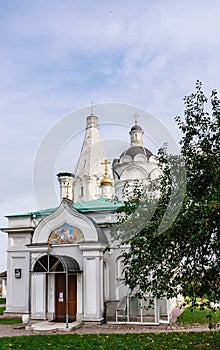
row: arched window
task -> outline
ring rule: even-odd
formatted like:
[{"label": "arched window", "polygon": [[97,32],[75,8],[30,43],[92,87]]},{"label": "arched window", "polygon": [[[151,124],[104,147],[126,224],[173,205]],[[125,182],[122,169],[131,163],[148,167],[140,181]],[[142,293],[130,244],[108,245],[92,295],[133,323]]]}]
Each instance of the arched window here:
[{"label": "arched window", "polygon": [[77,261],[73,258],[69,256],[55,255],[44,255],[37,259],[36,261],[33,268],[33,272],[56,272],[61,271],[76,272],[80,272],[80,269]]},{"label": "arched window", "polygon": [[124,275],[123,270],[124,269],[123,258],[122,256],[119,256],[116,261],[116,278],[119,279],[124,279]]}]

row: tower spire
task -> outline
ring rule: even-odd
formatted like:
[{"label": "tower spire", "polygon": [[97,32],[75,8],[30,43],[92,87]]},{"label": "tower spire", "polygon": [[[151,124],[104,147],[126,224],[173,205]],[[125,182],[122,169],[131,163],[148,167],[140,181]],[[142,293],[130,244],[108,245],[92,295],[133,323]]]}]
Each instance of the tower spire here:
[{"label": "tower spire", "polygon": [[133,116],[135,121],[135,125],[139,124],[138,123],[139,115],[139,113],[135,112],[135,114]]},{"label": "tower spire", "polygon": [[75,185],[74,198],[74,202],[82,202],[99,198],[100,196],[100,181],[103,176],[103,167],[101,163],[106,156],[99,132],[99,125],[97,116],[93,115],[93,111],[94,107],[92,102],[90,109],[92,114],[88,116],[86,120],[86,130],[84,139],[80,155],[75,174],[75,180],[74,187]]}]

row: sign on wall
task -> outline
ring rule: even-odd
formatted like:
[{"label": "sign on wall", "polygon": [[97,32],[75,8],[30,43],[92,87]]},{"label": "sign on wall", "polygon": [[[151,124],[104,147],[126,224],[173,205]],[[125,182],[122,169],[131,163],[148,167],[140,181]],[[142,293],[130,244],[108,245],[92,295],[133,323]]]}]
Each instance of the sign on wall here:
[{"label": "sign on wall", "polygon": [[21,268],[15,268],[15,278],[21,278]]}]

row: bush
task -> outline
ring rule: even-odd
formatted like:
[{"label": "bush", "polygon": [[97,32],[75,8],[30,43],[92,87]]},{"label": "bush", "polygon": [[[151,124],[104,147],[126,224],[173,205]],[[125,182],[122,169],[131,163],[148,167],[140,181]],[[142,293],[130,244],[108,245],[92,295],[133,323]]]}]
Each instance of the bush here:
[{"label": "bush", "polygon": [[0,315],[4,315],[3,314],[5,310],[5,307],[0,307]]}]

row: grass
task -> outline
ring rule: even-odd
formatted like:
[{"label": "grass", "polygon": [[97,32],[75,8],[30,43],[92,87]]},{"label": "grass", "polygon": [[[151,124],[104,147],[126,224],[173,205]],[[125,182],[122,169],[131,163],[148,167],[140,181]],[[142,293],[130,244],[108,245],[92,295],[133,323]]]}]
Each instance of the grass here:
[{"label": "grass", "polygon": [[[196,308],[192,309],[190,307],[186,307],[186,308],[183,312],[177,319],[177,324],[186,324],[190,325],[197,324],[207,324],[211,321],[215,323],[216,323],[220,322],[220,310],[218,310],[215,312],[213,312],[208,309],[200,310],[200,308]],[[212,317],[212,319],[210,321],[209,316],[210,314]]]},{"label": "grass", "polygon": [[[54,350],[66,349],[89,350],[107,350],[111,349],[122,350],[194,350],[220,350],[220,331],[209,331],[207,332],[179,332],[141,333],[137,334],[133,333],[127,334],[78,334],[36,335],[30,336],[8,337],[0,338],[0,350],[12,349],[35,350],[51,349]],[[209,319],[205,316],[209,315],[209,309],[201,310],[195,307],[192,312],[190,307],[187,307],[177,319],[178,324],[192,325],[196,324],[209,324]],[[0,324],[17,324],[21,323],[21,319],[1,318]],[[220,322],[220,309],[213,315],[215,322]]]},{"label": "grass", "polygon": [[1,324],[6,325],[8,325],[13,324],[11,325],[16,324],[21,324],[22,322],[23,321],[19,318],[0,318],[0,326]]},{"label": "grass", "polygon": [[56,335],[41,335],[0,338],[0,350],[13,349],[38,350],[49,349],[58,350],[62,349],[93,350],[108,350],[110,349],[125,350],[194,350],[198,349],[202,350],[220,350],[220,332],[213,332],[208,332],[174,333],[176,332],[164,333],[117,334],[112,334],[106,335],[102,334],[94,335],[91,334],[87,335],[72,334]]}]

